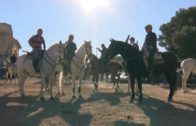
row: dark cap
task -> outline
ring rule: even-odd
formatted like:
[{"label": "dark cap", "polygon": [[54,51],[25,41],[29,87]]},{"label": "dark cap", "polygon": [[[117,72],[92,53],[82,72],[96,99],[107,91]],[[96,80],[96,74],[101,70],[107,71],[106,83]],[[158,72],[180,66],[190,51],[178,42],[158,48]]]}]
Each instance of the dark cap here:
[{"label": "dark cap", "polygon": [[130,38],[131,41],[135,41],[135,38],[133,37]]},{"label": "dark cap", "polygon": [[74,35],[72,34],[70,34],[69,37],[69,39],[74,39]]},{"label": "dark cap", "polygon": [[40,28],[36,31],[38,32],[42,32],[44,31]]},{"label": "dark cap", "polygon": [[152,25],[150,24],[149,24],[145,26],[145,29],[150,28],[152,29]]}]

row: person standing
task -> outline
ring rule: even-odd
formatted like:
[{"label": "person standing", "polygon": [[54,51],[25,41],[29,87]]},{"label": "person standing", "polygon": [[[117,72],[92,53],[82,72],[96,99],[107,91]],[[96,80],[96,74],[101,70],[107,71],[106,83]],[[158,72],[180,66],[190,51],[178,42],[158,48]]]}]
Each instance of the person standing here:
[{"label": "person standing", "polygon": [[41,71],[40,70],[38,63],[39,64],[41,57],[42,49],[42,45],[45,52],[46,48],[45,41],[42,35],[43,33],[43,31],[40,27],[37,31],[37,34],[32,36],[29,40],[28,42],[29,44],[32,48],[33,64],[34,68],[37,73]]},{"label": "person standing", "polygon": [[17,59],[15,52],[10,58],[10,62],[11,64],[15,64]]},{"label": "person standing", "polygon": [[145,52],[145,58],[147,58],[148,66],[148,70],[149,74],[152,74],[154,71],[154,56],[157,51],[157,37],[155,33],[153,32],[152,31],[152,25],[148,24],[150,25],[146,25],[145,28],[147,34],[146,35],[144,44],[142,49],[143,51],[144,54]]},{"label": "person standing", "polygon": [[131,37],[130,40],[130,44],[134,47],[139,50],[139,46],[138,43],[135,42],[135,38],[133,37]]},{"label": "person standing", "polygon": [[105,44],[101,44],[101,48],[103,49],[97,48],[99,52],[100,51],[101,54],[100,59],[102,61],[107,51],[107,47],[106,49]]}]

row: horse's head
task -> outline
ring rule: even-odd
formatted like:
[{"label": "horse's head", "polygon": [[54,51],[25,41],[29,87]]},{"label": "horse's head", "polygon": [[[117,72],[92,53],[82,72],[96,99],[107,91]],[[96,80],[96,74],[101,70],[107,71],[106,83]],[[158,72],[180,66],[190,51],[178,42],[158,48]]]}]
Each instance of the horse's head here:
[{"label": "horse's head", "polygon": [[91,41],[90,40],[86,41],[88,40],[84,40],[85,46],[85,50],[88,57],[91,58],[92,56],[92,50]]},{"label": "horse's head", "polygon": [[111,42],[104,57],[105,60],[109,60],[115,56],[120,53],[121,48],[121,44],[122,42],[114,40],[112,37],[110,40]]},{"label": "horse's head", "polygon": [[65,54],[65,48],[64,43],[63,45],[61,40],[58,45],[57,55],[58,59],[60,62],[64,60]]},{"label": "horse's head", "polygon": [[2,67],[8,67],[10,64],[10,60],[7,58],[3,58],[1,62]]}]

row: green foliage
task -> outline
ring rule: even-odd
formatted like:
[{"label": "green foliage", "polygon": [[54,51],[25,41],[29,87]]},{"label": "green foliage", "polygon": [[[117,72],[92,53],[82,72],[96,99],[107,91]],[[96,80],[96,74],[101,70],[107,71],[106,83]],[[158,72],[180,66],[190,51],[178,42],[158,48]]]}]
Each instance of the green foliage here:
[{"label": "green foliage", "polygon": [[191,7],[186,10],[187,9],[181,9],[178,11],[177,11],[175,16],[171,18],[170,22],[161,25],[160,28],[162,35],[159,36],[159,45],[166,48],[166,50],[170,51],[177,54],[180,59],[182,59],[190,57],[196,58],[196,7]]}]

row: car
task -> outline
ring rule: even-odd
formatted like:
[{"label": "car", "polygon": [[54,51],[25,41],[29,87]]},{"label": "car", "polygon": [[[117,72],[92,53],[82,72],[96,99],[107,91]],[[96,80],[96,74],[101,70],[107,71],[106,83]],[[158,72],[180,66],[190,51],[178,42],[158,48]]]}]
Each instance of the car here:
[{"label": "car", "polygon": [[124,83],[128,82],[128,80],[129,78],[127,73],[123,72],[120,74],[120,82]]}]

